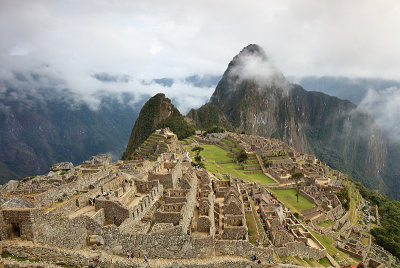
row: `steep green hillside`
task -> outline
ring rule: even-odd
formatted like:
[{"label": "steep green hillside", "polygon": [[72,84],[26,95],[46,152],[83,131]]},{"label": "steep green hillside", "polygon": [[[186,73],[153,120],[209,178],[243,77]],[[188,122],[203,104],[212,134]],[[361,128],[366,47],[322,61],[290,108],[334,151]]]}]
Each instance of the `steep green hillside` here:
[{"label": "steep green hillside", "polygon": [[206,104],[196,110],[192,108],[186,116],[193,120],[197,127],[204,130],[207,130],[214,126],[219,126],[223,127],[228,130],[233,129],[232,125],[227,119],[223,112],[216,106],[212,104]]},{"label": "steep green hillside", "polygon": [[160,93],[152,97],[144,104],[134,125],[125,151],[122,158],[127,160],[133,153],[156,129],[168,127],[181,139],[188,137],[194,134],[194,127],[185,121],[184,118],[171,102],[164,94]]},{"label": "steep green hillside", "polygon": [[391,200],[387,197],[380,195],[380,194],[370,190],[359,184],[356,184],[359,189],[362,196],[366,199],[372,203],[372,205],[377,205],[380,217],[381,217],[380,221],[381,225],[371,229],[371,234],[375,237],[378,244],[382,246],[394,255],[400,258],[400,202],[398,201]]}]

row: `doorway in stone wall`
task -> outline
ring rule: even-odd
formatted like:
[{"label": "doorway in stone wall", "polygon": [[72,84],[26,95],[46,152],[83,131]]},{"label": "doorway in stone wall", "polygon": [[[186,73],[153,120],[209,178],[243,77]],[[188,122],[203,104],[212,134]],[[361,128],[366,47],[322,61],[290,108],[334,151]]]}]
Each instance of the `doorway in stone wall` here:
[{"label": "doorway in stone wall", "polygon": [[21,233],[20,224],[18,223],[12,223],[11,226],[11,235],[10,233],[11,238],[14,238],[21,237]]}]

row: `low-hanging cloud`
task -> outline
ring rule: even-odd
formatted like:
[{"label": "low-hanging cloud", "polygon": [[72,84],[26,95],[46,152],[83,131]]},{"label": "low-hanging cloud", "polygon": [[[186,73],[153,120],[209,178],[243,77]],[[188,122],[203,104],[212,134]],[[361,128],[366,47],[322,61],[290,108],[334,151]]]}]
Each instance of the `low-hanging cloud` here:
[{"label": "low-hanging cloud", "polygon": [[281,71],[276,68],[268,58],[265,53],[261,48],[257,48],[254,50],[251,49],[242,51],[238,56],[234,58],[233,62],[233,66],[229,69],[229,75],[231,79],[238,79],[238,83],[244,80],[250,80],[257,83],[260,87],[260,89],[267,87],[281,89],[287,91],[290,89],[290,84],[285,78]]},{"label": "low-hanging cloud", "polygon": [[359,107],[373,116],[376,122],[390,138],[394,140],[399,141],[400,133],[400,104],[400,88],[396,87],[390,87],[386,89],[378,91],[373,89],[370,89],[363,100],[360,103]]},{"label": "low-hanging cloud", "polygon": [[[39,68],[34,72],[14,72],[3,70],[0,73],[0,99],[9,102],[18,102],[28,106],[36,106],[37,102],[44,102],[58,100],[62,100],[69,105],[71,109],[77,108],[81,105],[85,105],[94,110],[101,108],[102,100],[110,97],[124,105],[137,105],[137,103],[141,103],[151,96],[161,92],[165,93],[174,103],[181,112],[185,114],[192,108],[198,108],[208,100],[214,89],[214,86],[201,86],[197,87],[186,81],[186,78],[175,79],[167,78],[172,83],[166,85],[156,78],[145,83],[140,79],[133,79],[131,75],[123,75],[109,74],[105,72],[99,73],[95,78],[93,75],[81,76],[76,77],[73,81],[64,79],[55,73],[46,70],[46,68]],[[5,111],[8,109],[3,105],[0,110]],[[129,79],[121,79],[125,77],[129,77]]]},{"label": "low-hanging cloud", "polygon": [[92,75],[92,77],[102,82],[109,82],[118,83],[116,82],[124,83],[128,83],[131,79],[132,78],[128,75],[119,75],[102,72],[103,73],[96,73]]}]

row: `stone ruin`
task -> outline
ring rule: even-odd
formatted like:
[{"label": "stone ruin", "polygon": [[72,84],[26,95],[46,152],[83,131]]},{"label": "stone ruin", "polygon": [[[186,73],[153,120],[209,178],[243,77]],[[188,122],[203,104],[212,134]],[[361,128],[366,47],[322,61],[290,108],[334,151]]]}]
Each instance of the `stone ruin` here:
[{"label": "stone ruin", "polygon": [[[264,187],[237,179],[221,180],[211,176],[203,169],[192,167],[188,161],[186,152],[177,140],[172,139],[169,151],[158,155],[156,161],[143,160],[130,160],[111,163],[111,155],[98,155],[74,167],[62,164],[46,175],[31,177],[16,185],[12,182],[0,188],[0,237],[1,241],[14,240],[31,241],[33,246],[39,248],[45,245],[64,250],[87,250],[107,252],[108,254],[124,256],[131,254],[153,258],[205,258],[218,255],[232,255],[246,257],[255,254],[264,258],[277,254],[282,257],[291,255],[319,259],[326,256],[326,251],[279,201],[278,203]],[[248,230],[245,214],[252,213],[252,201],[256,204],[267,241],[267,246],[255,246],[249,243]]]}]

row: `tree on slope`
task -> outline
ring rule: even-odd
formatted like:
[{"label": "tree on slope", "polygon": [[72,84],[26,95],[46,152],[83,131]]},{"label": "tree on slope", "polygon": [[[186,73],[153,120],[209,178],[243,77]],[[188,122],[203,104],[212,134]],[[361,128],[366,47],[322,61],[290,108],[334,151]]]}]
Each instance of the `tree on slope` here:
[{"label": "tree on slope", "polygon": [[292,174],[290,178],[291,179],[295,181],[296,185],[296,191],[297,203],[299,200],[299,188],[298,184],[300,180],[304,177],[304,174],[300,172],[298,172],[293,174]]}]

